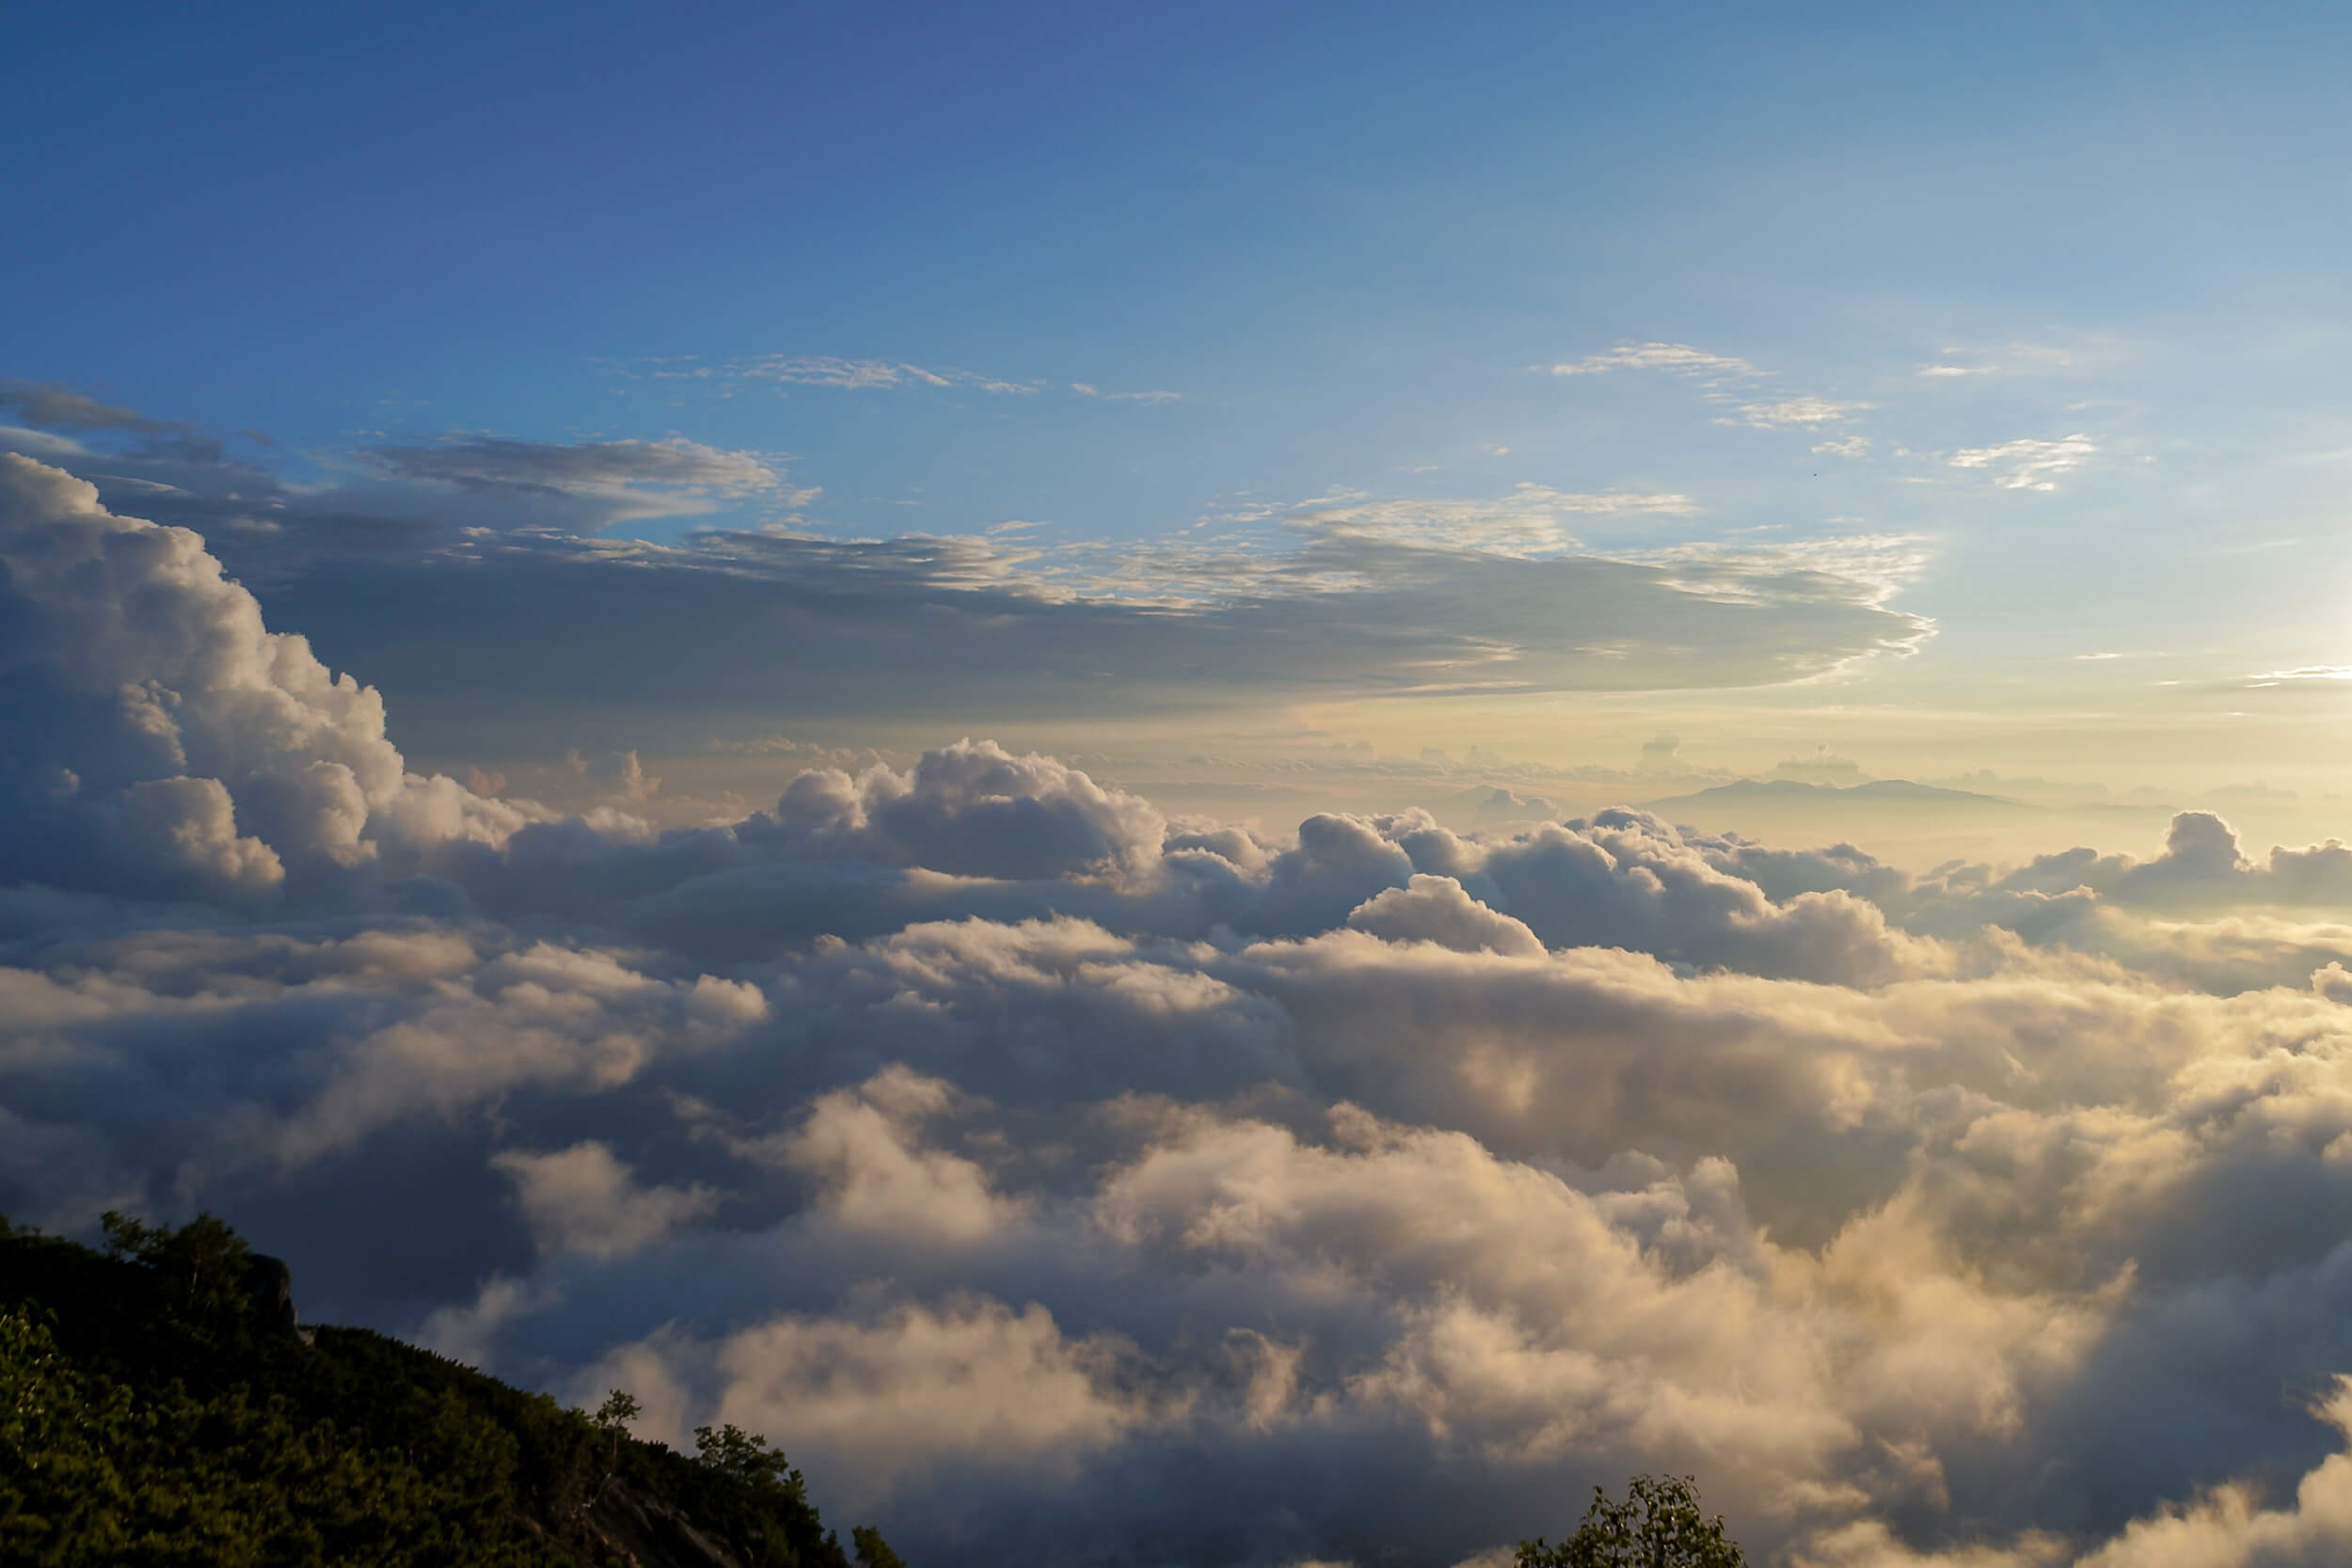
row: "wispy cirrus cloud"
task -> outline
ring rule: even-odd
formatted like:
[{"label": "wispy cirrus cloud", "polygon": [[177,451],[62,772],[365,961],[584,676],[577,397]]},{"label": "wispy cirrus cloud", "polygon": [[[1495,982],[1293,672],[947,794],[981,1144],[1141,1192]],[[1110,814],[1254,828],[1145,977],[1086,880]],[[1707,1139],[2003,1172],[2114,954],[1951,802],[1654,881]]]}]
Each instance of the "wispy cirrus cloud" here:
[{"label": "wispy cirrus cloud", "polygon": [[1565,492],[1537,484],[1520,483],[1506,497],[1493,499],[1411,499],[1337,494],[1306,503],[1289,518],[1294,527],[1326,536],[1362,538],[1526,556],[1559,553],[1580,544],[1562,520],[1570,516],[1690,515],[1700,510],[1693,499],[1678,493]]},{"label": "wispy cirrus cloud", "polygon": [[114,430],[149,434],[186,432],[188,425],[157,420],[127,408],[107,404],[60,385],[0,378],[0,410],[9,411],[33,425],[53,429],[90,431]]},{"label": "wispy cirrus cloud", "polygon": [[[550,527],[587,533],[651,517],[707,515],[726,503],[756,499],[789,510],[807,505],[820,491],[787,484],[782,458],[772,454],[722,448],[681,437],[542,441],[469,432],[376,444],[346,452],[313,454],[327,477],[301,483],[227,453],[220,440],[193,425],[103,404],[63,386],[0,381],[0,408],[48,429],[0,428],[0,448],[72,467],[114,497],[132,499],[157,517],[216,536],[222,531],[272,536],[279,558],[262,570],[287,565],[297,546],[344,550],[412,546],[452,529]],[[244,433],[262,447],[272,443],[258,432]]]},{"label": "wispy cirrus cloud", "polygon": [[535,442],[499,437],[471,436],[427,444],[382,446],[366,454],[370,462],[387,473],[478,488],[510,488],[605,496],[645,484],[683,486],[719,496],[740,497],[778,487],[782,477],[769,461],[749,452],[722,450],[682,438],[568,443]]},{"label": "wispy cirrus cloud", "polygon": [[[1818,601],[1839,599],[1883,609],[1917,578],[1932,558],[1928,540],[1916,534],[1860,533],[1778,544],[1728,545],[1717,542],[1680,543],[1629,554],[1629,558],[1669,567],[1677,589],[1727,604],[1760,604],[1796,597]],[[1934,621],[1915,616],[1911,636],[1884,643],[1881,651],[1915,652],[1934,634]]]},{"label": "wispy cirrus cloud", "polygon": [[517,521],[552,523],[591,531],[653,517],[706,515],[729,502],[767,497],[791,509],[807,505],[821,492],[813,487],[788,487],[778,460],[758,453],[721,449],[679,437],[560,443],[465,436],[429,443],[386,445],[362,453],[359,460],[373,473],[402,483],[451,487],[489,503],[521,507]]},{"label": "wispy cirrus cloud", "polygon": [[219,462],[224,454],[221,443],[185,422],[152,419],[129,408],[109,404],[58,384],[0,378],[0,413],[9,413],[44,432],[70,432],[103,436],[140,436],[140,449],[151,454],[198,462]]},{"label": "wispy cirrus cloud", "polygon": [[1942,360],[1919,366],[1914,374],[1926,379],[1951,379],[2065,370],[2077,364],[2080,356],[2075,351],[2042,344],[2016,343],[1995,349],[1984,350],[1952,347],[1944,349]]},{"label": "wispy cirrus cloud", "polygon": [[[729,383],[753,382],[858,391],[898,389],[968,389],[994,395],[1032,396],[1049,389],[1051,384],[1041,379],[1015,379],[960,368],[926,365],[893,358],[778,354],[705,362],[692,356],[638,361],[628,367],[607,366],[612,372],[632,378],[667,383]],[[1169,389],[1106,390],[1093,382],[1073,381],[1064,384],[1072,396],[1104,401],[1160,404],[1182,401],[1184,393]]]},{"label": "wispy cirrus cloud", "polygon": [[940,388],[961,387],[994,394],[1032,395],[1041,388],[1041,382],[1011,380],[955,368],[930,368],[901,361],[876,358],[776,355],[729,362],[722,372],[739,378],[850,389],[866,389],[919,386]]},{"label": "wispy cirrus cloud", "polygon": [[1949,467],[1985,471],[1999,487],[2046,492],[2058,489],[2057,479],[2079,467],[2098,451],[2098,446],[2084,434],[2076,433],[2054,440],[2021,438],[1991,446],[1958,450],[1946,458]]},{"label": "wispy cirrus cloud", "polygon": [[1127,402],[1154,404],[1182,401],[1183,394],[1172,390],[1157,389],[1153,390],[1104,392],[1092,384],[1073,382],[1070,388],[1073,393],[1085,398],[1099,398],[1105,401]]},{"label": "wispy cirrus cloud", "polygon": [[1573,361],[1555,363],[1546,368],[1556,377],[1605,373],[1624,370],[1645,370],[1719,377],[1751,378],[1766,374],[1744,358],[1712,353],[1689,344],[1656,341],[1637,344],[1624,344],[1613,350]]},{"label": "wispy cirrus cloud", "polygon": [[1685,343],[1656,341],[1625,345],[1578,360],[1534,367],[1556,376],[1584,376],[1628,371],[1660,372],[1698,380],[1709,401],[1736,405],[1733,414],[1718,418],[1717,424],[1766,428],[1812,428],[1842,421],[1874,406],[1862,401],[1837,401],[1802,394],[1780,397],[1756,396],[1753,383],[1770,380],[1774,374],[1740,356],[1718,354]]},{"label": "wispy cirrus cloud", "polygon": [[1874,406],[1871,403],[1855,401],[1838,402],[1805,395],[1785,399],[1756,401],[1740,404],[1738,420],[1725,419],[1723,423],[1742,423],[1759,428],[1811,427],[1842,421]]}]

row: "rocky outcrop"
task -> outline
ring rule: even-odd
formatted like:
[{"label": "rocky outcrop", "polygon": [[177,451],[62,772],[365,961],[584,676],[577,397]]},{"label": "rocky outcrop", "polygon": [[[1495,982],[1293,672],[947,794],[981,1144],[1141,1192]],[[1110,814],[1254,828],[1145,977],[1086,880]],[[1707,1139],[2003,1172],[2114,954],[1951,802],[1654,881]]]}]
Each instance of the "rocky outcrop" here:
[{"label": "rocky outcrop", "polygon": [[292,1291],[290,1267],[282,1259],[256,1253],[250,1259],[248,1280],[249,1298],[255,1318],[266,1333],[297,1339],[306,1344],[312,1342],[312,1332],[300,1327]]},{"label": "rocky outcrop", "polygon": [[741,1560],[722,1542],[695,1527],[682,1512],[654,1495],[619,1481],[604,1487],[586,1512],[585,1523],[604,1549],[639,1568],[741,1568]]}]

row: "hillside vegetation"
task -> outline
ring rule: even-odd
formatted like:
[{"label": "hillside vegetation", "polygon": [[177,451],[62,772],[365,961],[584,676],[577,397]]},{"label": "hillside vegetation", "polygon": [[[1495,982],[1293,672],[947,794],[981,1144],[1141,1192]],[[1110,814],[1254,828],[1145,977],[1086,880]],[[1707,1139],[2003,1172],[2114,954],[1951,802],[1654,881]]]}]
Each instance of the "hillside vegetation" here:
[{"label": "hillside vegetation", "polygon": [[673,1568],[902,1568],[874,1530],[853,1530],[849,1551],[821,1524],[799,1474],[764,1439],[731,1427],[699,1430],[696,1456],[628,1438],[622,1424],[634,1403],[619,1394],[593,1416],[508,1386],[448,1359],[364,1329],[295,1329],[283,1264],[257,1255],[223,1223],[205,1216],[174,1230],[107,1216],[105,1252],[0,1224],[0,1561],[29,1564],[482,1565],[526,1568],[623,1564]]}]

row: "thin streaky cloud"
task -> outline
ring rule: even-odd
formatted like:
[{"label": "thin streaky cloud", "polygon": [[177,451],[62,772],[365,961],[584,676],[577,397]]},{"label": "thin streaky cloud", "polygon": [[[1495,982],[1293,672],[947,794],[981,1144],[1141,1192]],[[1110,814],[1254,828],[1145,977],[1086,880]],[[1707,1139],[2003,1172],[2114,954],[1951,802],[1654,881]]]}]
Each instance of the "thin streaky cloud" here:
[{"label": "thin streaky cloud", "polygon": [[952,383],[942,374],[913,364],[877,359],[851,359],[834,356],[798,356],[763,357],[738,365],[736,372],[744,376],[804,385],[861,389],[915,384],[945,388]]},{"label": "thin streaky cloud", "polygon": [[1949,467],[1983,470],[1995,476],[1995,482],[2001,488],[2055,491],[2057,477],[2076,469],[2099,449],[2086,435],[2077,433],[2054,440],[2022,438],[1988,447],[1963,449],[1954,452],[1946,460]]},{"label": "thin streaky cloud", "polygon": [[377,448],[367,455],[372,464],[388,474],[478,488],[510,488],[582,495],[609,494],[644,484],[684,486],[721,497],[739,498],[776,489],[782,481],[775,467],[756,454],[718,449],[682,438],[564,444],[474,436],[427,445],[397,445]]},{"label": "thin streaky cloud", "polygon": [[1762,428],[1810,426],[1844,420],[1875,405],[1866,402],[1839,402],[1808,396],[1801,396],[1788,399],[1750,403],[1740,405],[1740,422]]},{"label": "thin streaky cloud", "polygon": [[1489,551],[1506,555],[1542,556],[1577,548],[1581,542],[1562,522],[1568,515],[1691,515],[1700,509],[1692,498],[1677,493],[1568,492],[1523,483],[1500,499],[1405,499],[1336,493],[1306,502],[1290,516],[1292,526],[1314,535]]},{"label": "thin streaky cloud", "polygon": [[1994,349],[1976,349],[1955,346],[1939,351],[1946,356],[1939,362],[1918,366],[1915,373],[1921,378],[1941,379],[2023,373],[2066,369],[2075,365],[2079,357],[2074,351],[2029,343],[2015,343]]},{"label": "thin streaky cloud", "polygon": [[[1804,591],[1829,596],[1852,596],[1854,602],[1882,608],[1917,580],[1931,560],[1931,541],[1920,534],[1859,533],[1800,541],[1731,544],[1691,542],[1624,553],[1624,558],[1675,568],[1678,588],[1725,602],[1756,602],[1782,593]],[[1901,644],[1914,650],[1933,635],[1934,621],[1915,616],[1912,633]],[[1810,580],[1809,589],[1795,590],[1800,579]]]},{"label": "thin streaky cloud", "polygon": [[818,356],[770,355],[734,361],[719,372],[733,378],[856,390],[914,387],[940,388],[965,387],[994,394],[1027,395],[1039,390],[1042,383],[1012,380],[955,368],[931,368],[898,360]]},{"label": "thin streaky cloud", "polygon": [[70,454],[83,450],[76,441],[56,432],[76,432],[106,436],[139,436],[148,457],[217,467],[228,461],[223,443],[183,421],[154,420],[128,408],[106,404],[59,384],[0,377],[0,414],[11,413],[37,430],[22,432],[15,445],[49,454]]},{"label": "thin streaky cloud", "polygon": [[0,423],[0,450],[13,451],[34,457],[55,462],[91,456],[90,449],[72,437],[50,432]]},{"label": "thin streaky cloud", "polygon": [[[888,358],[803,355],[765,355],[711,366],[653,369],[645,373],[656,380],[750,381],[853,390],[967,388],[993,395],[1031,396],[1048,388],[1048,382],[1004,377],[959,368],[928,366]],[[1071,394],[1081,398],[1153,404],[1182,401],[1184,394],[1165,388],[1106,392],[1097,383],[1072,381],[1064,384]]]},{"label": "thin streaky cloud", "polygon": [[1866,402],[1834,400],[1804,394],[1739,402],[1735,384],[1770,378],[1773,372],[1764,371],[1742,357],[1712,353],[1689,344],[1654,341],[1626,345],[1579,360],[1540,367],[1555,376],[1577,376],[1607,373],[1622,370],[1653,371],[1699,379],[1709,401],[1736,404],[1736,413],[1714,421],[1723,425],[1807,429],[1844,420],[1875,405]]},{"label": "thin streaky cloud", "polygon": [[1716,376],[1756,377],[1767,373],[1739,356],[1717,355],[1688,344],[1653,341],[1640,344],[1629,344],[1576,361],[1556,363],[1547,368],[1551,375],[1564,376],[1603,373],[1622,370],[1655,370],[1683,374],[1705,374]]},{"label": "thin streaky cloud", "polygon": [[1099,387],[1088,383],[1074,382],[1070,384],[1070,390],[1079,396],[1091,399],[1149,404],[1161,404],[1182,400],[1183,394],[1172,390],[1157,389],[1149,390],[1103,392]]},{"label": "thin streaky cloud", "polygon": [[30,424],[55,430],[119,430],[149,435],[183,433],[190,427],[174,422],[155,420],[126,408],[104,404],[61,385],[0,378],[0,410],[11,410]]}]

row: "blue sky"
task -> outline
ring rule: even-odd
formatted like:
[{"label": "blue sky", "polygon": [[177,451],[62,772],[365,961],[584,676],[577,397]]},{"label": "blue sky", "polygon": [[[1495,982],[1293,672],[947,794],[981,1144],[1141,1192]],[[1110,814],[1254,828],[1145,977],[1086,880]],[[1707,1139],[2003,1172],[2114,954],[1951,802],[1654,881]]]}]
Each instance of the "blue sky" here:
[{"label": "blue sky", "polygon": [[[1334,497],[1425,511],[1410,535],[1465,544],[1463,508],[1524,512],[1527,496],[1681,498],[1654,507],[1543,502],[1572,546],[1601,553],[1914,540],[1894,607],[1934,623],[1933,638],[1850,668],[1850,699],[1920,715],[2090,692],[2119,723],[2228,730],[2188,689],[2351,661],[2334,539],[2346,465],[2344,126],[2337,97],[2351,24],[2337,8],[2054,7],[1232,8],[406,8],[403,12],[86,7],[29,16],[0,71],[1,194],[33,240],[0,253],[0,372],[197,430],[302,494],[341,494],[383,447],[684,441],[760,463],[775,481],[568,519],[579,531],[675,544],[693,529],[778,526],[834,539],[976,533],[1029,546],[1288,547],[1299,511]],[[2008,735],[1920,720],[1887,742],[1906,768],[2049,764]],[[2274,771],[2310,761],[2301,689],[2257,752]],[[1765,767],[1784,737],[1762,719],[1715,760]],[[1517,740],[1517,720],[1441,721],[1450,739]],[[1421,719],[1384,713],[1358,726],[1391,747]],[[1626,359],[1643,343],[1692,349],[1702,361]]]}]

